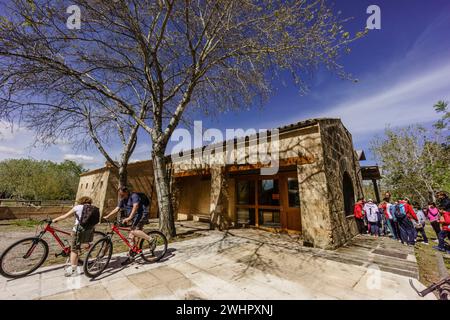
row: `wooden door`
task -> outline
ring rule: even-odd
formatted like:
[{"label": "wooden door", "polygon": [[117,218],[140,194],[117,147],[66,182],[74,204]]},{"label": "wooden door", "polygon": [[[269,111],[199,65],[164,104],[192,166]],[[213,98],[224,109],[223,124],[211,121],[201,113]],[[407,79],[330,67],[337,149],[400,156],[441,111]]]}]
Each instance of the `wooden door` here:
[{"label": "wooden door", "polygon": [[294,231],[301,231],[301,214],[300,207],[299,188],[297,174],[294,172],[280,176],[280,188],[282,196],[282,218],[283,224],[281,228]]}]

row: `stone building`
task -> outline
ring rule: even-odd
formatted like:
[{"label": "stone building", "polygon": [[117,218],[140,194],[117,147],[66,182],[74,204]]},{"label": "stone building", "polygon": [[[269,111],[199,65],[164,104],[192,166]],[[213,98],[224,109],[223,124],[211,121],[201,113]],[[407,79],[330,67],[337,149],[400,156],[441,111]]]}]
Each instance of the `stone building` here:
[{"label": "stone building", "polygon": [[[359,161],[364,159],[363,153],[354,151],[351,135],[339,119],[309,119],[277,129],[278,136],[251,135],[243,139],[229,141],[171,156],[171,177],[175,211],[178,220],[194,219],[206,221],[224,227],[254,227],[279,232],[300,233],[306,245],[324,248],[335,248],[344,244],[357,233],[352,208],[356,198],[363,195],[362,183],[363,177]],[[104,213],[116,206],[117,171],[112,165],[81,174],[77,197],[88,195],[92,197]],[[141,161],[129,165],[129,184],[134,191],[145,192],[152,197],[151,217],[158,216],[151,161]],[[275,174],[264,174],[261,170],[274,165],[258,157],[262,150],[272,157],[277,152],[276,163],[279,169]],[[227,161],[231,155],[235,161]],[[257,161],[246,161],[250,158]]]}]

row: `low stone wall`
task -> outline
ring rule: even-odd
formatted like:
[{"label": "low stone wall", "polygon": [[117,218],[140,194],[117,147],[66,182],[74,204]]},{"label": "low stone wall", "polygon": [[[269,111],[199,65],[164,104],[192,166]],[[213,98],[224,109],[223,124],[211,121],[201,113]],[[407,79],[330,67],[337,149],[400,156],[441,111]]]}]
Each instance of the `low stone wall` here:
[{"label": "low stone wall", "polygon": [[38,218],[44,219],[48,216],[52,217],[52,218],[67,212],[73,207],[69,206],[52,206],[50,207],[0,207],[0,220],[17,219],[22,219],[31,218],[40,219]]}]

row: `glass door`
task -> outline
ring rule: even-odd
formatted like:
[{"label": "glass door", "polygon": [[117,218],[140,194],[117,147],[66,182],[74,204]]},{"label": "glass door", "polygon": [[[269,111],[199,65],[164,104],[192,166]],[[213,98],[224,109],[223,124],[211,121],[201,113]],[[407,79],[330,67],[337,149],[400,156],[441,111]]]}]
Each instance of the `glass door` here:
[{"label": "glass door", "polygon": [[266,227],[273,227],[277,228],[281,227],[280,204],[280,200],[279,179],[267,179],[263,178],[265,179],[258,180],[258,225]]},{"label": "glass door", "polygon": [[241,225],[251,225],[257,227],[301,231],[300,210],[300,204],[298,180],[296,176],[296,172],[287,172],[272,176],[248,175],[236,177],[236,209],[237,223]]},{"label": "glass door", "polygon": [[238,180],[236,186],[236,202],[237,223],[241,225],[256,225],[255,208],[256,203],[255,200],[256,193],[255,188],[255,181],[246,179],[244,180]]}]

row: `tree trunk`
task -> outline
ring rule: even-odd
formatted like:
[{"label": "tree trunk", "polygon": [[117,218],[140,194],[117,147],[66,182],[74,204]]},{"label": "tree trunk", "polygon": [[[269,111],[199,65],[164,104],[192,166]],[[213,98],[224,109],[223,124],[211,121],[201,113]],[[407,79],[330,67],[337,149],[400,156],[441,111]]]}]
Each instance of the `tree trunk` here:
[{"label": "tree trunk", "polygon": [[119,168],[119,188],[125,186],[127,186],[127,180],[128,176],[127,165],[121,164]]},{"label": "tree trunk", "polygon": [[155,184],[158,204],[159,212],[159,225],[160,229],[169,239],[176,236],[176,230],[174,220],[173,208],[170,195],[170,183],[166,168],[166,160],[163,152],[155,150],[152,155],[153,161],[154,178]]}]

